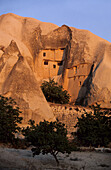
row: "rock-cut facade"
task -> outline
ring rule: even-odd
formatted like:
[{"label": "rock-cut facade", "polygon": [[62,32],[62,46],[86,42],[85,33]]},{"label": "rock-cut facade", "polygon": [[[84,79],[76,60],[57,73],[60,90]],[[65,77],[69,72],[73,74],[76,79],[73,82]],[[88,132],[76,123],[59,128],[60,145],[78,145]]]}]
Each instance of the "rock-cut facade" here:
[{"label": "rock-cut facade", "polygon": [[42,22],[33,18],[21,17],[11,13],[0,16],[0,84],[0,94],[5,96],[14,98],[23,112],[22,112],[24,119],[24,125],[29,119],[33,119],[37,122],[44,119],[49,120],[56,120],[40,88],[40,86],[43,80],[47,80],[50,78],[54,78],[59,84],[63,85],[64,89],[68,90],[71,97],[70,102],[73,103],[88,106],[86,105],[91,105],[97,102],[104,108],[111,108],[111,43],[97,36],[86,30],[82,30],[71,27],[64,25],[60,27],[54,24]]}]

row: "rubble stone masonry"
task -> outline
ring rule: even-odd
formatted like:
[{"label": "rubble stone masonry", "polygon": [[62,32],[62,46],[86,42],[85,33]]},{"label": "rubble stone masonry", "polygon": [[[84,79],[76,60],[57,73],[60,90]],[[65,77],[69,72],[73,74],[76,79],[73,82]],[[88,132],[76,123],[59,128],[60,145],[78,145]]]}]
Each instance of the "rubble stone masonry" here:
[{"label": "rubble stone masonry", "polygon": [[76,130],[77,129],[73,127],[76,125],[76,124],[78,120],[78,119],[76,118],[81,117],[82,114],[86,112],[85,111],[89,112],[90,110],[90,109],[78,106],[75,106],[67,104],[61,104],[49,103],[50,106],[52,110],[54,115],[58,120],[66,125],[68,133],[68,137],[71,138],[72,138],[71,133],[71,132],[75,132]]}]

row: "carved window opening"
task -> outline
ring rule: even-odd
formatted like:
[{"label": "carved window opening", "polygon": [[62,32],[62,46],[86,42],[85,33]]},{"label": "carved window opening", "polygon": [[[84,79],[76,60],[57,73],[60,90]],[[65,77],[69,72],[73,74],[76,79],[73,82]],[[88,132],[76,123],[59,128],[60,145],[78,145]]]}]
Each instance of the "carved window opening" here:
[{"label": "carved window opening", "polygon": [[63,61],[59,62],[58,61],[58,66],[62,66],[63,65]]},{"label": "carved window opening", "polygon": [[81,84],[81,81],[79,83],[81,87],[82,82]]},{"label": "carved window opening", "polygon": [[74,67],[75,74],[77,74],[77,66]]},{"label": "carved window opening", "polygon": [[77,66],[75,66],[75,71],[77,75]]},{"label": "carved window opening", "polygon": [[56,65],[54,63],[53,68],[56,68]]},{"label": "carved window opening", "polygon": [[44,58],[46,55],[45,51],[43,54]]},{"label": "carved window opening", "polygon": [[64,50],[64,48],[59,48],[62,50]]},{"label": "carved window opening", "polygon": [[48,61],[44,61],[44,65],[48,65]]},{"label": "carved window opening", "polygon": [[76,77],[74,75],[74,80],[76,80]]}]

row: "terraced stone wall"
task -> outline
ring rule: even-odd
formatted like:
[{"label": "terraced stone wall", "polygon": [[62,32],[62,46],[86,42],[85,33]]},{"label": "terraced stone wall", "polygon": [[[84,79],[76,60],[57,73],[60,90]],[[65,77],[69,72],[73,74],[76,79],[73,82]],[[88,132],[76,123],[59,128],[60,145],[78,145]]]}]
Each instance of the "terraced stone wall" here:
[{"label": "terraced stone wall", "polygon": [[54,115],[56,118],[57,119],[66,125],[68,132],[68,137],[71,138],[72,138],[71,133],[72,132],[76,131],[76,127],[75,129],[74,127],[76,124],[78,120],[77,117],[79,117],[86,111],[84,110],[89,111],[89,109],[82,107],[73,106],[68,104],[66,105],[65,103],[65,105],[49,103],[50,106],[52,110]]}]

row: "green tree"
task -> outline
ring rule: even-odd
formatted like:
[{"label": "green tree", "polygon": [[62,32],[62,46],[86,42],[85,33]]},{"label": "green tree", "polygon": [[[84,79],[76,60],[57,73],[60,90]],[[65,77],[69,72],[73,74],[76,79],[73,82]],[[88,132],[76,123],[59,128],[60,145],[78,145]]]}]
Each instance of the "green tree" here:
[{"label": "green tree", "polygon": [[92,109],[95,111],[89,113],[85,112],[85,114],[82,114],[81,118],[78,118],[78,121],[75,127],[77,128],[77,132],[73,133],[74,137],[75,138],[76,138],[79,143],[84,146],[95,146],[97,147],[98,145],[103,146],[107,146],[108,143],[111,142],[111,117],[108,111],[102,111],[100,107],[100,105],[96,104],[96,106],[92,106]]},{"label": "green tree", "polygon": [[28,142],[30,142],[35,148],[32,149],[33,155],[33,156],[38,155],[41,153],[44,155],[50,153],[55,159],[58,165],[59,163],[57,156],[58,152],[65,153],[70,153],[70,149],[68,140],[67,135],[67,131],[65,127],[64,127],[65,125],[57,121],[51,122],[45,121],[45,120],[36,125],[34,121],[31,120],[29,121],[30,127],[29,126],[25,129],[23,129],[23,134]]},{"label": "green tree", "polygon": [[18,107],[17,106],[15,101],[11,98],[4,97],[0,95],[0,142],[6,142],[4,143],[12,142],[13,142],[13,141],[15,137],[15,133],[19,132],[20,131],[20,127],[17,125],[21,123],[22,119],[22,117],[19,117],[20,112]]},{"label": "green tree", "polygon": [[45,81],[42,83],[41,88],[45,96],[47,101],[51,102],[64,104],[69,102],[70,96],[67,91],[63,89],[64,88],[53,80],[55,79],[49,79],[49,82]]}]

